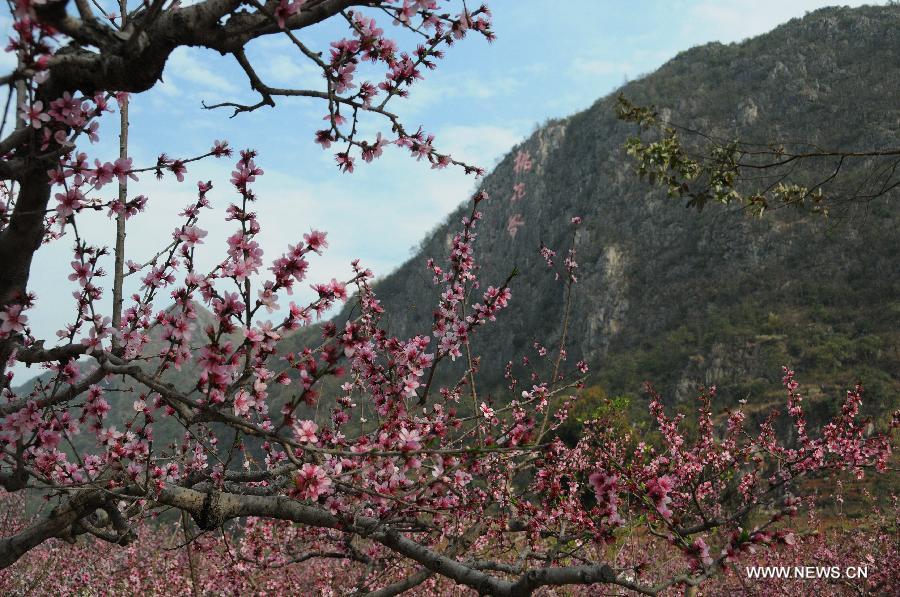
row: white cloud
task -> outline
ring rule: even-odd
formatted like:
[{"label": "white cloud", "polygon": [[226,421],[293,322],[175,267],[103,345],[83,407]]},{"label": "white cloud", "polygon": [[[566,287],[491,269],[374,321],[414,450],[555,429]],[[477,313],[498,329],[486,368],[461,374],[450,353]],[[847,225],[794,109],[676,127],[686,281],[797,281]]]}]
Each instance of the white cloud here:
[{"label": "white cloud", "polygon": [[266,59],[264,71],[264,81],[268,84],[274,86],[289,86],[293,88],[311,88],[315,89],[324,88],[324,80],[321,69],[303,57],[284,54],[277,54]]},{"label": "white cloud", "polygon": [[193,50],[181,48],[171,54],[166,65],[165,74],[170,77],[175,77],[196,87],[196,90],[214,90],[224,92],[237,92],[237,87],[231,80],[213,72],[210,67],[209,53],[205,53],[202,60],[196,57]]},{"label": "white cloud", "polygon": [[522,133],[516,130],[494,125],[454,125],[441,128],[436,137],[440,150],[448,152],[455,158],[465,162],[475,164],[487,168],[493,165],[497,159],[507,152],[510,148],[521,140]]},{"label": "white cloud", "polygon": [[[570,80],[578,82],[546,101],[548,106],[564,111],[570,111],[579,106],[588,105],[604,94],[614,90],[620,84],[654,70],[681,51],[713,41],[725,43],[737,42],[763,34],[788,21],[830,4],[821,0],[758,0],[752,3],[741,0],[676,0],[652,16],[657,17],[671,13],[671,17],[656,26],[651,18],[646,29],[630,29],[613,32],[581,45],[564,70]],[[854,0],[848,3],[856,7],[864,2]],[[665,35],[660,35],[660,26],[666,29]]]},{"label": "white cloud", "polygon": [[170,98],[180,96],[183,92],[183,90],[173,82],[171,77],[164,77],[163,81],[155,86],[154,89],[158,89],[160,93]]},{"label": "white cloud", "polygon": [[[763,34],[795,17],[802,17],[808,12],[830,5],[820,0],[794,0],[787,2],[780,0],[758,0],[752,3],[741,0],[719,0],[694,3],[689,6],[691,18],[686,20],[685,31],[688,35],[699,34],[708,38],[724,42],[740,41],[747,38]],[[843,3],[852,6],[858,6],[865,3],[856,0]]]},{"label": "white cloud", "polygon": [[463,100],[478,102],[509,96],[523,85],[524,78],[511,75],[490,77],[466,70],[458,72],[444,73],[439,71],[426,73],[425,81],[420,81],[411,87],[409,97],[401,102],[396,102],[395,109],[406,118],[428,111],[433,111],[449,104]]}]

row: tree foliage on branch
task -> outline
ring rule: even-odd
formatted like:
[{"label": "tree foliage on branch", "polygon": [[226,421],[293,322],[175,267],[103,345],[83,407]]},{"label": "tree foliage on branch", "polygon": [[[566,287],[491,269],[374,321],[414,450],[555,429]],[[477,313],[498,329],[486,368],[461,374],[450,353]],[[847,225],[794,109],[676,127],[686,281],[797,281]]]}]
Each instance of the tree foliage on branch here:
[{"label": "tree foliage on branch", "polygon": [[[438,151],[422,128],[412,134],[387,107],[440,58],[442,49],[473,33],[492,39],[488,8],[438,0],[242,2],[211,0],[188,6],[156,0],[114,15],[97,13],[87,1],[17,2],[13,41],[19,66],[4,79],[18,108],[14,129],[0,142],[3,201],[0,213],[0,365],[4,374],[0,407],[0,484],[6,504],[29,491],[44,496],[44,513],[5,521],[0,542],[0,569],[51,550],[50,540],[78,541],[81,536],[135,552],[155,532],[144,523],[171,509],[181,513],[186,549],[225,555],[209,565],[235,586],[243,586],[242,570],[301,566],[308,561],[340,561],[344,574],[326,581],[346,592],[393,594],[431,582],[451,582],[494,595],[527,595],[542,587],[602,583],[646,594],[700,584],[754,548],[792,546],[796,537],[784,521],[799,509],[790,488],[807,475],[887,469],[891,436],[867,433],[858,416],[862,387],[849,392],[840,415],[818,433],[808,433],[793,372],[785,370],[784,384],[797,442],[786,445],[774,436],[774,414],[756,431],[746,430],[740,409],[718,422],[711,413],[712,388],[701,395],[696,438],[688,438],[651,389],[650,407],[660,432],[660,443],[613,435],[605,421],[591,421],[573,446],[556,437],[589,367],[566,362],[567,308],[557,349],[540,347],[525,377],[507,367],[508,401],[480,400],[475,387],[479,358],[471,353],[470,338],[491,328],[511,299],[512,274],[504,280],[480,281],[474,248],[487,194],[477,192],[445,259],[427,262],[438,297],[431,326],[410,338],[390,335],[367,268],[356,260],[351,278],[311,284],[316,296],[309,304],[281,304],[305,280],[310,261],[327,249],[326,234],[312,230],[274,259],[263,260],[254,185],[264,173],[251,149],[235,155],[219,140],[206,153],[186,159],[160,155],[155,164],[135,165],[127,152],[127,95],[151,88],[174,48],[192,44],[234,55],[261,100],[256,104],[223,103],[238,113],[273,104],[275,96],[307,96],[327,105],[326,125],[314,139],[326,148],[337,144],[336,163],[346,173],[393,143],[438,168],[451,165],[478,171]],[[190,163],[205,158],[235,159],[227,191],[200,180],[195,200],[185,206],[168,242],[151,256],[126,253],[125,229],[151,199],[128,196],[128,181],[146,173],[183,179]],[[39,298],[27,291],[33,254],[42,245],[63,239],[74,243],[69,280],[77,286],[72,320],[53,340],[34,337],[27,316]],[[323,73],[324,90],[276,89],[262,82],[243,50],[252,39],[281,34]],[[223,217],[234,228],[224,253],[208,271],[198,265],[207,232],[201,226],[214,192],[232,199]],[[279,354],[279,341],[351,296],[358,309],[347,324],[325,323],[318,343],[294,354]],[[88,156],[83,145],[98,133],[97,119],[119,106],[121,121],[120,156],[107,160]],[[306,46],[297,32],[327,19],[344,20],[350,36],[332,43],[328,56]],[[625,560],[614,547],[638,533],[676,557],[662,568],[643,556]],[[104,211],[116,222],[116,246],[109,249],[82,235],[79,223]],[[574,216],[573,242],[557,275],[569,301],[577,282],[574,240],[581,218]],[[454,385],[436,385],[435,369],[465,356],[466,372]],[[13,366],[37,365],[49,374],[25,390],[17,390]],[[379,27],[380,18],[420,39],[416,48],[405,52]],[[175,421],[184,432],[181,441],[165,446],[153,439],[159,421]],[[386,120],[390,133],[363,140],[357,125],[366,114]],[[131,403],[132,413],[121,430],[109,423],[112,394]],[[191,387],[177,387],[174,373],[193,362],[200,370]],[[378,83],[355,79],[367,61],[383,68]],[[276,383],[289,387],[289,399],[276,403],[270,395]],[[103,307],[105,277],[111,278],[112,307]],[[118,184],[118,198],[103,201],[100,190]],[[539,250],[551,268],[556,251],[543,245]],[[186,564],[196,591],[195,560],[189,556]],[[200,304],[212,313],[212,322],[201,324]],[[306,419],[307,406],[317,407],[322,416]]]},{"label": "tree foliage on branch", "polygon": [[750,143],[737,138],[727,139],[667,120],[652,106],[638,106],[619,94],[616,109],[620,120],[637,125],[644,134],[632,137],[625,144],[625,152],[633,158],[638,175],[665,189],[670,198],[684,199],[686,207],[701,210],[711,203],[740,206],[756,216],[777,208],[791,207],[825,215],[850,204],[870,201],[886,195],[900,186],[900,148],[892,147],[859,150],[827,148],[795,142]]}]

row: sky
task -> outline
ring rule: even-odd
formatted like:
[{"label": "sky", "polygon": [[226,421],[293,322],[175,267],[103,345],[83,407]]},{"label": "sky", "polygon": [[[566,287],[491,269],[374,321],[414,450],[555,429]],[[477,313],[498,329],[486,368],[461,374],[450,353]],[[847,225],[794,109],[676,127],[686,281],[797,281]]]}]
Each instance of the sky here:
[{"label": "sky", "polygon": [[[727,0],[715,1],[653,0],[622,2],[599,0],[494,0],[490,2],[497,39],[492,45],[475,35],[450,49],[437,70],[413,87],[410,98],[392,105],[411,130],[421,127],[436,136],[436,148],[489,170],[504,154],[546,120],[571,115],[618,88],[623,82],[651,72],[683,50],[712,41],[732,43],[757,35],[830,3],[808,0]],[[130,145],[136,165],[152,165],[159,153],[183,157],[204,153],[216,139],[227,139],[234,148],[252,147],[259,152],[258,163],[266,171],[256,186],[262,245],[267,263],[312,228],[328,231],[330,247],[325,255],[312,261],[310,281],[349,278],[349,262],[357,257],[378,275],[386,274],[409,258],[418,242],[476,189],[476,180],[457,169],[435,171],[398,150],[387,150],[383,158],[366,165],[358,161],[354,174],[339,174],[332,153],[313,143],[313,132],[321,126],[326,109],[318,100],[283,98],[277,106],[230,118],[230,110],[204,110],[201,102],[256,101],[241,70],[232,61],[211,51],[178,49],[166,65],[162,83],[132,99]],[[195,197],[197,180],[212,180],[216,188],[210,196],[216,211],[207,211],[199,225],[209,231],[200,262],[210,264],[223,254],[225,237],[233,230],[223,221],[224,209],[233,198],[227,185],[233,161],[212,160],[189,167],[185,183],[177,184],[171,176],[159,183],[148,177],[131,186],[131,193],[150,197],[148,212],[131,221],[127,243],[130,258],[140,262],[167,242],[178,221],[176,214]],[[39,297],[29,322],[37,337],[50,337],[75,315],[68,276],[72,241],[67,237],[37,251],[29,287]],[[254,41],[248,52],[261,77],[272,86],[321,85],[315,70],[285,40],[274,38]],[[111,116],[101,130],[104,141],[87,149],[91,156],[111,161],[117,156],[117,116]],[[101,213],[78,224],[94,244],[113,246],[111,222]],[[324,51],[332,40],[347,36],[345,28],[330,22],[303,32],[305,42]],[[11,19],[5,14],[0,23],[9,32]],[[11,58],[6,54],[0,67],[9,67]]]}]

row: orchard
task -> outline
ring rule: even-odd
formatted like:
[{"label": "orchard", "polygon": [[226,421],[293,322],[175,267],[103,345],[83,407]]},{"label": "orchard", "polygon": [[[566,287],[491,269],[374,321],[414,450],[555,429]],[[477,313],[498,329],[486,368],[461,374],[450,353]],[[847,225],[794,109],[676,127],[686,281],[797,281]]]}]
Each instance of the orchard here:
[{"label": "orchard", "polygon": [[[516,296],[517,271],[497,280],[482,280],[475,254],[482,215],[498,199],[477,191],[447,250],[422,264],[439,295],[431,325],[408,337],[393,336],[363,258],[347,280],[308,280],[309,264],[329,249],[326,233],[311,229],[275,256],[264,255],[259,240],[267,232],[254,207],[267,199],[253,190],[266,165],[256,152],[211,139],[207,153],[190,156],[159,155],[154,163],[138,164],[128,152],[128,99],[151,88],[166,72],[168,58],[177,47],[194,46],[233,57],[258,97],[257,104],[223,103],[209,107],[236,115],[274,106],[282,97],[302,97],[320,107],[324,123],[311,140],[334,155],[335,175],[350,175],[395,146],[433,167],[483,171],[440,150],[440,138],[406,124],[392,110],[453,46],[493,35],[489,7],[434,0],[122,1],[116,14],[104,14],[89,0],[15,0],[9,46],[18,66],[2,78],[11,108],[0,132],[0,590],[6,594],[331,594],[466,593],[524,595],[565,587],[588,594],[659,594],[736,583],[735,567],[772,561],[810,561],[796,554],[853,546],[877,554],[880,573],[862,581],[867,591],[888,591],[899,550],[888,540],[897,512],[881,512],[881,529],[848,538],[808,534],[806,480],[838,475],[849,482],[890,469],[893,428],[871,432],[859,415],[864,388],[850,388],[839,413],[821,430],[806,425],[800,374],[783,369],[784,412],[749,426],[740,407],[720,415],[714,387],[700,389],[691,433],[648,385],[652,433],[624,432],[603,417],[586,422],[573,442],[559,434],[591,373],[587,363],[565,358],[569,310],[558,314],[562,339],[520,368],[523,355],[509,354],[505,400],[489,404],[475,393],[479,367],[469,339],[505,325],[503,311]],[[52,337],[35,337],[28,319],[42,299],[29,290],[34,254],[52,242],[72,246],[68,281],[78,286],[69,323]],[[129,194],[129,181],[170,176],[197,191],[154,254],[129,253],[125,234],[139,235],[142,214],[158,197]],[[320,88],[275,88],[264,82],[245,48],[266,36],[281,36],[322,75]],[[572,246],[536,247],[570,300],[579,287],[575,241],[582,218],[572,213]],[[315,344],[285,355],[279,342],[347,301],[356,304],[353,319],[341,325],[322,320]],[[306,46],[302,31],[328,19],[346,25],[346,36],[321,49]],[[119,118],[119,154],[94,155],[99,125]],[[115,245],[106,247],[83,233],[82,221],[94,219],[115,229]],[[219,218],[233,230],[221,252],[206,242],[206,222]],[[222,181],[192,181],[190,168],[201,159],[221,163]],[[176,421],[182,438],[171,446],[153,440],[160,421]],[[436,370],[461,361],[466,371],[454,384],[441,383]],[[189,388],[174,384],[174,374],[191,365],[199,371]],[[311,286],[317,296],[309,303],[294,302],[294,290]],[[108,422],[113,407],[130,413],[122,428]],[[516,174],[531,169],[531,155],[518,155]],[[391,37],[394,30],[417,40],[406,48]],[[779,420],[792,427],[791,442],[775,431]],[[527,186],[517,179],[512,200],[526,196]],[[214,196],[230,203],[223,212],[210,208]],[[200,254],[214,255],[215,267],[200,266]],[[273,401],[274,388],[286,389],[287,400]],[[509,219],[511,238],[523,222]]]}]

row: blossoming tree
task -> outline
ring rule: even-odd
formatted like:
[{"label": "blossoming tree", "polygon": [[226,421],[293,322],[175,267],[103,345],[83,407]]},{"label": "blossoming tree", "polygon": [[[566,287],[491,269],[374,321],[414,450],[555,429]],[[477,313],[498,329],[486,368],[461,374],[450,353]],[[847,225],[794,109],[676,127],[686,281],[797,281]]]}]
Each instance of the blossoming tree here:
[{"label": "blossoming tree", "polygon": [[[312,230],[268,263],[263,259],[253,185],[263,173],[252,150],[240,151],[231,175],[225,218],[234,228],[225,253],[209,271],[198,264],[212,183],[202,181],[167,243],[152,255],[128,255],[125,230],[149,200],[127,195],[127,181],[147,172],[184,178],[191,161],[233,157],[228,143],[217,141],[205,155],[186,158],[159,157],[155,164],[135,165],[126,150],[128,93],[141,93],[160,79],[170,52],[181,46],[200,46],[233,56],[260,97],[257,104],[218,103],[239,113],[274,104],[278,96],[299,96],[322,102],[327,122],[314,141],[336,149],[337,166],[352,173],[358,158],[370,162],[392,143],[439,168],[452,165],[478,172],[440,152],[422,129],[410,132],[388,106],[438,61],[444,48],[471,34],[492,38],[488,8],[434,0],[206,0],[191,5],[155,0],[104,15],[86,0],[17,0],[11,44],[19,66],[3,78],[18,109],[0,150],[0,367],[4,373],[0,401],[0,485],[4,503],[20,509],[16,496],[39,494],[48,505],[35,516],[7,517],[0,533],[0,567],[14,569],[34,554],[47,554],[53,539],[76,543],[81,536],[132,551],[153,531],[141,523],[168,509],[179,511],[199,553],[219,551],[207,566],[239,591],[246,567],[282,568],[319,560],[340,561],[344,573],[327,576],[334,590],[393,594],[428,583],[455,583],[492,595],[526,595],[543,586],[608,584],[647,594],[700,584],[754,546],[793,545],[795,536],[783,520],[799,507],[789,489],[801,476],[887,467],[890,438],[868,434],[857,417],[862,388],[850,390],[841,414],[818,434],[808,433],[793,372],[786,370],[784,381],[797,441],[787,447],[776,438],[773,417],[751,432],[740,410],[728,414],[721,429],[711,411],[712,388],[701,395],[697,438],[687,438],[651,389],[651,410],[660,431],[659,443],[614,434],[602,420],[589,423],[573,446],[556,436],[588,368],[583,362],[566,369],[565,330],[556,352],[545,350],[522,380],[508,367],[509,400],[493,405],[478,400],[469,338],[494,322],[511,297],[511,279],[481,282],[473,252],[486,194],[476,194],[445,259],[427,262],[439,297],[431,327],[410,338],[388,334],[368,270],[357,261],[349,280],[313,284],[317,298],[307,305],[277,303],[305,280],[310,259],[327,248],[326,234]],[[27,290],[35,251],[64,237],[75,243],[69,278],[78,288],[72,321],[52,340],[33,336],[27,315],[38,299]],[[262,81],[244,50],[255,38],[282,35],[322,73],[323,89],[276,89]],[[298,353],[280,354],[279,341],[350,295],[359,308],[345,325],[324,324],[319,341]],[[118,108],[124,128],[119,156],[93,158],[83,145],[97,135],[99,117]],[[299,32],[328,18],[346,22],[348,38],[333,42],[327,55],[307,46]],[[661,567],[614,547],[636,534],[676,554],[678,564]],[[78,223],[105,210],[116,223],[115,247],[98,246],[80,233]],[[437,368],[466,354],[467,370],[457,383],[438,383]],[[183,441],[167,446],[154,442],[154,426],[174,420],[183,431]],[[112,393],[134,408],[122,430],[108,422]],[[406,52],[381,29],[379,18],[420,39]],[[48,374],[27,387],[14,375],[17,364],[39,365]],[[577,264],[572,248],[557,275],[571,296]],[[173,372],[192,362],[200,371],[189,388],[173,384]],[[357,124],[370,116],[386,123],[385,131],[365,140]],[[104,309],[102,278],[111,277],[111,308]],[[270,395],[277,384],[288,387],[287,399],[275,402]],[[99,190],[118,184],[118,198],[103,201]],[[358,80],[364,68],[380,67],[379,79]],[[552,248],[539,248],[549,266],[555,267]],[[212,313],[212,323],[200,323],[201,304]],[[324,416],[310,419],[308,405],[319,405]],[[131,276],[139,281],[130,298],[124,290]]]}]

